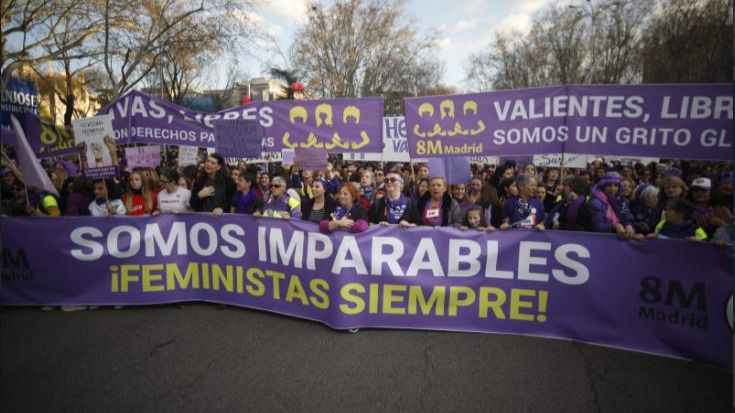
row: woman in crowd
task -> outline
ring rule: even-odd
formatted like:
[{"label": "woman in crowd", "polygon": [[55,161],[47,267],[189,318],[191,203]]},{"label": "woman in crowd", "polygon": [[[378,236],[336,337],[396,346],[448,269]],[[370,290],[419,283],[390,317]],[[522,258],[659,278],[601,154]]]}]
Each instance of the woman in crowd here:
[{"label": "woman in crowd", "polygon": [[463,214],[464,215],[474,203],[468,199],[467,194],[467,185],[463,183],[456,184],[450,185],[452,198],[458,203]]},{"label": "woman in crowd", "polygon": [[660,199],[659,204],[663,211],[669,200],[680,198],[685,198],[687,195],[687,188],[685,182],[677,176],[670,175],[666,175],[661,179],[660,188],[663,190],[660,194]]},{"label": "woman in crowd", "polygon": [[654,231],[662,216],[662,210],[659,204],[659,189],[652,185],[646,185],[637,191],[638,194],[635,199],[631,204],[631,213],[633,220],[633,225],[636,233],[646,235]]},{"label": "woman in crowd", "polygon": [[341,186],[337,193],[337,198],[338,204],[333,212],[330,216],[323,219],[320,223],[320,231],[325,233],[337,230],[344,230],[353,233],[357,233],[365,231],[368,227],[368,220],[366,211],[359,205],[360,193],[353,185],[346,183]]},{"label": "woman in crowd", "polygon": [[69,192],[66,200],[65,215],[68,216],[90,216],[89,205],[94,198],[94,187],[93,182],[89,179],[80,175],[75,178],[68,187]]},{"label": "woman in crowd", "polygon": [[190,211],[190,207],[191,191],[177,184],[181,177],[175,169],[171,168],[164,168],[161,172],[159,180],[161,190],[157,195],[158,206],[157,211],[154,211],[153,215],[157,215],[160,213],[182,213]]},{"label": "woman in crowd", "polygon": [[274,176],[271,180],[269,197],[263,208],[263,216],[287,219],[301,219],[301,202],[298,196],[293,196],[287,192],[286,180],[281,176]]},{"label": "woman in crowd", "polygon": [[150,190],[148,180],[146,180],[141,172],[134,171],[129,176],[128,180],[127,191],[122,197],[128,215],[135,216],[151,215],[157,210],[157,193]]},{"label": "woman in crowd", "polygon": [[460,202],[460,205],[463,209],[464,214],[470,207],[478,202],[480,198],[483,185],[483,181],[481,176],[477,175],[472,177],[469,183],[469,186],[466,191],[466,201],[464,207]]},{"label": "woman in crowd", "polygon": [[471,206],[465,215],[462,227],[462,229],[475,229],[477,230],[491,232],[495,230],[493,226],[488,224],[485,218],[484,212],[484,208],[478,204],[474,204],[476,205]]},{"label": "woman in crowd", "polygon": [[229,209],[232,198],[236,190],[234,182],[229,176],[224,157],[217,153],[212,153],[207,158],[204,164],[203,170],[199,173],[192,187],[191,207],[197,212],[212,212],[213,216],[219,216]]},{"label": "woman in crowd", "polygon": [[414,191],[415,195],[415,199],[417,200],[421,198],[429,192],[430,183],[428,178],[423,178],[419,180],[415,186],[416,190]]},{"label": "woman in crowd", "polygon": [[375,195],[375,189],[373,175],[373,171],[367,170],[362,173],[360,180],[360,198],[359,202],[363,209],[368,210],[374,201]]},{"label": "woman in crowd", "polygon": [[499,185],[498,190],[499,201],[501,206],[505,204],[505,201],[518,195],[518,189],[515,178],[507,178],[500,181]]},{"label": "woman in crowd", "polygon": [[263,201],[258,197],[256,189],[257,183],[257,179],[255,174],[248,172],[241,172],[236,180],[237,191],[233,197],[230,212],[235,213],[253,215],[257,213],[261,214],[263,210]]},{"label": "woman in crowd", "polygon": [[613,232],[619,236],[628,239],[633,238],[635,234],[632,217],[630,215],[628,202],[620,194],[620,188],[621,176],[616,172],[608,172],[598,181],[593,190],[589,206],[591,221],[591,230],[594,232],[608,233]]},{"label": "woman in crowd", "polygon": [[732,211],[726,208],[719,207],[712,205],[711,188],[711,182],[710,178],[698,177],[691,183],[690,198],[694,207],[692,217],[695,223],[706,231],[708,237],[712,237],[718,228],[726,225],[730,222],[732,215]]},{"label": "woman in crowd", "polygon": [[518,189],[518,195],[506,200],[503,206],[503,222],[499,229],[504,230],[515,227],[522,228],[533,228],[540,231],[546,230],[545,229],[543,204],[538,199],[534,198],[535,191],[537,186],[536,178],[532,175],[523,173],[518,175],[516,179],[516,185]]},{"label": "woman in crowd", "polygon": [[462,225],[463,220],[463,216],[460,208],[456,201],[452,199],[446,191],[446,182],[444,178],[439,176],[430,177],[430,190],[421,197],[418,202],[419,224],[432,227],[441,226],[451,226],[458,227]]},{"label": "woman in crowd", "polygon": [[621,180],[621,196],[626,199],[630,204],[635,198],[635,191],[636,185],[632,178],[624,178],[624,176]]},{"label": "woman in crowd", "polygon": [[336,207],[336,203],[332,197],[327,194],[327,182],[323,179],[316,179],[311,186],[311,191],[314,196],[302,202],[301,211],[302,209],[302,219],[319,224],[324,219],[330,216],[334,211]]},{"label": "woman in crowd", "polygon": [[89,205],[90,215],[98,217],[118,215],[125,215],[126,211],[125,204],[121,201],[117,185],[111,180],[104,180],[100,179],[94,181],[94,194],[95,198]]},{"label": "woman in crowd", "polygon": [[314,172],[308,169],[302,170],[300,174],[294,169],[292,176],[292,184],[301,198],[302,202],[307,199],[313,198],[312,188],[312,184],[314,181]]},{"label": "woman in crowd", "polygon": [[403,227],[415,226],[418,220],[416,201],[412,198],[402,193],[404,181],[402,176],[395,172],[389,172],[385,178],[385,182],[386,196],[378,198],[369,211],[370,222],[374,224],[380,224],[386,226],[389,224],[398,224]]},{"label": "woman in crowd", "polygon": [[586,179],[582,177],[572,175],[565,178],[562,190],[562,200],[554,206],[548,215],[547,222],[547,226],[553,229],[567,230],[572,231],[589,231],[591,224],[588,206],[589,196],[589,186]]}]

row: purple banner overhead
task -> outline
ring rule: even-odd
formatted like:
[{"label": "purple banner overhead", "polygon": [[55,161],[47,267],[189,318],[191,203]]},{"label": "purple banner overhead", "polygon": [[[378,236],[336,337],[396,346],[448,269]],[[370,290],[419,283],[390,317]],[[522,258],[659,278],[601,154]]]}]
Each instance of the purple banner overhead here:
[{"label": "purple banner overhead", "polygon": [[290,100],[256,103],[227,109],[214,113],[194,111],[138,91],[132,91],[102,109],[100,113],[112,113],[114,117],[113,126],[118,143],[136,142],[211,147],[217,146],[213,122],[217,120],[259,120],[263,134],[262,144],[264,152],[279,151],[284,148],[309,147],[323,147],[331,152],[358,151],[382,151],[382,125],[383,105],[382,98],[345,99],[304,101]]},{"label": "purple banner overhead", "polygon": [[266,135],[274,137],[285,148],[325,148],[329,153],[354,152],[383,152],[383,98],[376,98],[342,99],[298,101],[276,101],[266,103],[273,107],[273,126],[265,131]]},{"label": "purple banner overhead", "polygon": [[469,157],[446,157],[442,158],[429,158],[428,161],[430,176],[441,176],[445,178],[448,185],[463,183],[468,183],[471,178],[471,162]]},{"label": "purple banner overhead", "polygon": [[[21,123],[29,144],[38,158],[45,158],[63,155],[72,153],[76,151],[74,137],[71,129],[67,129],[61,125],[54,125],[51,120],[44,119],[33,113],[27,112],[15,115]],[[10,140],[7,141],[3,138],[3,144],[12,144],[15,142]]]},{"label": "purple banner overhead", "polygon": [[227,214],[214,220],[208,213],[138,218],[1,218],[4,261],[0,302],[4,305],[139,305],[199,300],[255,308],[320,321],[335,328],[377,327],[509,333],[568,339],[643,352],[696,360],[731,371],[732,251],[712,244],[660,239],[638,243],[620,241],[612,235],[557,231],[538,232],[521,230],[491,233],[422,227],[407,229],[373,226],[359,235],[340,231],[323,235],[313,223]]},{"label": "purple banner overhead", "polygon": [[322,148],[295,148],[295,155],[294,164],[298,166],[299,169],[322,170],[326,168],[328,161],[328,154],[326,149]]},{"label": "purple banner overhead", "polygon": [[733,106],[732,84],[696,84],[692,85],[609,85],[553,87],[449,96],[406,98],[407,134],[411,156],[526,155],[563,152],[570,153],[720,160],[731,159]]},{"label": "purple banner overhead", "polygon": [[216,141],[216,152],[226,157],[238,157],[259,158],[263,156],[262,137],[262,133],[260,123],[256,120],[249,120],[240,119],[236,120],[218,120],[214,122],[214,133]]}]

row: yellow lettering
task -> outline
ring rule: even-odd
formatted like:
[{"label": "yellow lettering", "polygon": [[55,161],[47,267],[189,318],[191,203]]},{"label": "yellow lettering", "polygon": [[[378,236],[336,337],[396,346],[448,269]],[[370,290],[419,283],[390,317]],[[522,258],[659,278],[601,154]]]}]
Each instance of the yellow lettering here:
[{"label": "yellow lettering", "polygon": [[273,299],[281,299],[280,290],[280,280],[285,280],[285,273],[271,270],[266,270],[265,274],[272,278],[273,292]]},{"label": "yellow lettering", "polygon": [[[492,309],[493,312],[496,319],[504,319],[506,318],[502,307],[506,300],[506,294],[501,288],[482,286],[479,290],[479,305],[478,309],[480,318],[488,318],[488,309]],[[493,296],[492,300],[490,297],[491,293]]]},{"label": "yellow lettering", "polygon": [[393,294],[396,292],[402,292],[406,291],[407,286],[403,285],[385,284],[383,287],[383,304],[382,309],[384,314],[405,314],[405,308],[399,308],[393,307],[393,303],[402,303],[404,300],[404,296]]},{"label": "yellow lettering", "polygon": [[340,291],[340,294],[343,299],[349,303],[355,304],[352,306],[344,303],[339,306],[341,311],[345,314],[350,315],[360,314],[365,308],[365,301],[359,296],[353,295],[353,291],[360,294],[365,293],[365,290],[364,286],[358,283],[348,283],[343,286]]},{"label": "yellow lettering", "polygon": [[316,278],[309,281],[309,285],[310,289],[313,294],[309,297],[312,305],[320,309],[327,309],[329,306],[329,297],[326,292],[329,291],[329,285],[327,281],[323,279]]},{"label": "yellow lettering", "polygon": [[164,285],[153,285],[152,282],[157,281],[163,281],[163,275],[159,273],[154,274],[152,271],[159,271],[163,270],[163,264],[151,264],[149,265],[142,265],[142,285],[143,292],[149,292],[164,291]]},{"label": "yellow lettering", "polygon": [[170,291],[176,289],[177,280],[179,288],[184,289],[189,288],[189,284],[191,283],[192,288],[199,288],[199,278],[198,263],[192,262],[187,264],[185,275],[183,278],[179,268],[177,264],[171,264],[166,266],[166,280],[167,282],[166,289]]},{"label": "yellow lettering", "polygon": [[458,307],[465,307],[470,305],[475,302],[476,294],[472,288],[464,286],[451,286],[450,289],[449,305],[448,316],[456,316]]},{"label": "yellow lettering", "polygon": [[371,283],[369,286],[370,290],[369,297],[369,314],[378,314],[378,305],[379,291],[380,285],[376,283]]},{"label": "yellow lettering", "polygon": [[251,283],[246,286],[247,292],[251,295],[255,297],[262,297],[265,293],[265,284],[261,281],[265,276],[263,271],[257,268],[249,268],[246,274],[247,279]]},{"label": "yellow lettering", "polygon": [[510,315],[510,319],[515,320],[534,321],[534,315],[520,313],[519,310],[523,308],[533,308],[533,301],[523,301],[521,297],[535,297],[536,293],[535,290],[523,289],[511,289]]},{"label": "yellow lettering", "polygon": [[226,265],[226,274],[222,270],[221,266],[217,264],[213,264],[212,267],[213,289],[217,291],[220,289],[220,284],[223,284],[227,292],[233,292],[234,288],[233,270],[232,265]]},{"label": "yellow lettering", "polygon": [[408,314],[414,315],[417,314],[417,303],[423,315],[429,315],[431,312],[433,307],[435,306],[436,315],[444,315],[444,304],[446,296],[446,287],[442,286],[436,286],[432,288],[428,301],[425,298],[421,286],[415,285],[409,286],[408,305]]},{"label": "yellow lettering", "polygon": [[304,306],[309,304],[306,293],[300,280],[298,276],[292,275],[290,279],[286,295],[286,302],[292,302],[296,297],[301,301]]},{"label": "yellow lettering", "polygon": [[140,266],[135,264],[125,264],[120,266],[121,272],[121,292],[128,292],[129,290],[128,285],[132,282],[139,282],[139,276],[131,274],[131,271],[140,271]]}]

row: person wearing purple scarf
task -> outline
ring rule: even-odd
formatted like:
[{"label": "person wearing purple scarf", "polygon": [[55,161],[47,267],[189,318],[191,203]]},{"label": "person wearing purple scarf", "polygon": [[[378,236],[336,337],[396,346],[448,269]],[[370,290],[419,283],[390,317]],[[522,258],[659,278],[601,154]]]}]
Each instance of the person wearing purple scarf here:
[{"label": "person wearing purple scarf", "polygon": [[592,193],[592,198],[589,203],[592,231],[606,233],[613,232],[623,238],[630,239],[635,236],[635,231],[627,200],[622,197],[620,193],[620,188],[621,176],[616,172],[606,172],[594,187]]}]

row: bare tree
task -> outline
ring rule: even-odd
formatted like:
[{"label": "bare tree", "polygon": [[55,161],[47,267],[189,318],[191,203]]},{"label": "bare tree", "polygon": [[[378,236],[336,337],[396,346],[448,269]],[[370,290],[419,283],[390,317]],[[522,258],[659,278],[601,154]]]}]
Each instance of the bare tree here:
[{"label": "bare tree", "polygon": [[645,37],[641,58],[643,65],[643,82],[732,82],[733,46],[733,0],[705,0],[696,2],[684,0],[671,0],[661,5],[659,12],[654,18]]},{"label": "bare tree", "polygon": [[579,4],[551,4],[535,16],[529,33],[525,35],[518,32],[496,33],[493,41],[487,49],[470,56],[467,66],[467,82],[473,87],[480,90],[505,89],[561,84],[584,83],[625,83],[641,81],[641,61],[640,54],[643,36],[650,19],[656,0],[603,0],[595,2],[584,1]]},{"label": "bare tree", "polygon": [[315,3],[310,6],[307,23],[297,31],[290,53],[291,66],[298,68],[311,92],[324,97],[344,97],[378,95],[394,91],[404,91],[413,95],[428,82],[436,82],[443,69],[442,65],[428,63],[435,46],[432,36],[419,36],[414,23],[404,14],[404,0],[337,0],[333,5],[325,7]]},{"label": "bare tree", "polygon": [[[4,90],[10,78],[24,65],[36,67],[64,56],[68,59],[89,57],[81,46],[99,30],[102,22],[91,13],[91,6],[87,0],[3,0],[0,4],[0,19],[2,26],[0,33],[0,58],[2,88]],[[64,37],[63,43],[58,41],[58,37]],[[74,21],[74,25],[67,24]]]}]

